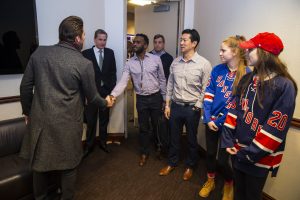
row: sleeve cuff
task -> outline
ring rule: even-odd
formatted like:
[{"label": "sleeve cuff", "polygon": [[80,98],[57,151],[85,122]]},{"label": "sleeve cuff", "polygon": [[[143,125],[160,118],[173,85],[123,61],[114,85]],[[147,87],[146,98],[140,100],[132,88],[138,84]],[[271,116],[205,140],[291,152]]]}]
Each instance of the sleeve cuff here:
[{"label": "sleeve cuff", "polygon": [[199,108],[203,109],[203,103],[202,103],[199,101],[198,100],[194,106]]}]

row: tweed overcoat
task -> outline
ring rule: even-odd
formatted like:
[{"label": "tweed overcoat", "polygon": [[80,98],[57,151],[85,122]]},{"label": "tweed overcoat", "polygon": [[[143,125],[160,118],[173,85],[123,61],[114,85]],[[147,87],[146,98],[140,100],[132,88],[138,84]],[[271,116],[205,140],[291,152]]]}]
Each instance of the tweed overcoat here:
[{"label": "tweed overcoat", "polygon": [[90,103],[99,105],[101,107],[106,106],[106,101],[99,96],[96,88],[92,62],[82,56],[81,52],[76,49],[72,46],[66,43],[61,43],[51,46],[41,46],[32,54],[22,79],[20,89],[21,102],[23,113],[28,116],[30,120],[28,126],[29,130],[29,134],[25,135],[20,154],[21,157],[29,159],[32,170],[43,172],[46,171],[72,169],[76,167],[80,162],[82,157],[82,141],[83,119],[83,111],[85,99]]}]

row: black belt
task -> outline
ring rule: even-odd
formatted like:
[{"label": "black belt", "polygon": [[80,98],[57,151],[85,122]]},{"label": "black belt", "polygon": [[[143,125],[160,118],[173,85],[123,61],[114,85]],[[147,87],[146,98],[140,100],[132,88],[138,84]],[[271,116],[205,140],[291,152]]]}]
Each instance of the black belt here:
[{"label": "black belt", "polygon": [[189,106],[193,106],[196,104],[194,103],[188,103],[176,102],[172,101],[172,103],[174,103],[178,105],[186,107]]},{"label": "black belt", "polygon": [[158,91],[158,92],[147,95],[143,95],[137,94],[136,93],[137,97],[147,97],[154,96],[160,94],[160,91]]}]

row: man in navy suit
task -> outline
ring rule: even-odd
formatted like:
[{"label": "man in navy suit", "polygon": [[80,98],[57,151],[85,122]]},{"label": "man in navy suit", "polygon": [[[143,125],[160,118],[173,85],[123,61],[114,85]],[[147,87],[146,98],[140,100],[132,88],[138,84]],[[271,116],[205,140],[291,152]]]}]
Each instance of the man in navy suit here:
[{"label": "man in navy suit", "polygon": [[[99,93],[101,97],[105,97],[110,94],[112,90],[116,84],[116,65],[114,53],[112,49],[106,48],[107,37],[107,33],[103,29],[99,29],[95,31],[94,38],[94,42],[95,46],[82,52],[83,56],[92,61],[93,63],[93,69],[95,73],[95,79],[97,88]],[[85,156],[87,156],[93,149],[96,131],[97,118],[99,114],[99,134],[100,140],[99,147],[108,154],[110,152],[106,145],[107,137],[107,128],[109,121],[109,108],[100,108],[93,105],[87,105],[85,110],[85,114],[87,123],[87,136],[86,141]]]}]

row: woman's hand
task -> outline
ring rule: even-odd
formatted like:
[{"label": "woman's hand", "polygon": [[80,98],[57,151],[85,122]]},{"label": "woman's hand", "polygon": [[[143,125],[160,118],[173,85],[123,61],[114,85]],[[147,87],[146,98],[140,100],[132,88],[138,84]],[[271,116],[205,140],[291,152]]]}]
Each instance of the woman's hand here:
[{"label": "woman's hand", "polygon": [[232,148],[226,148],[226,150],[229,154],[234,155],[236,155],[238,151],[235,147],[230,147]]},{"label": "woman's hand", "polygon": [[218,129],[219,129],[213,121],[208,122],[207,124],[209,128],[210,129],[214,131],[218,131]]}]

